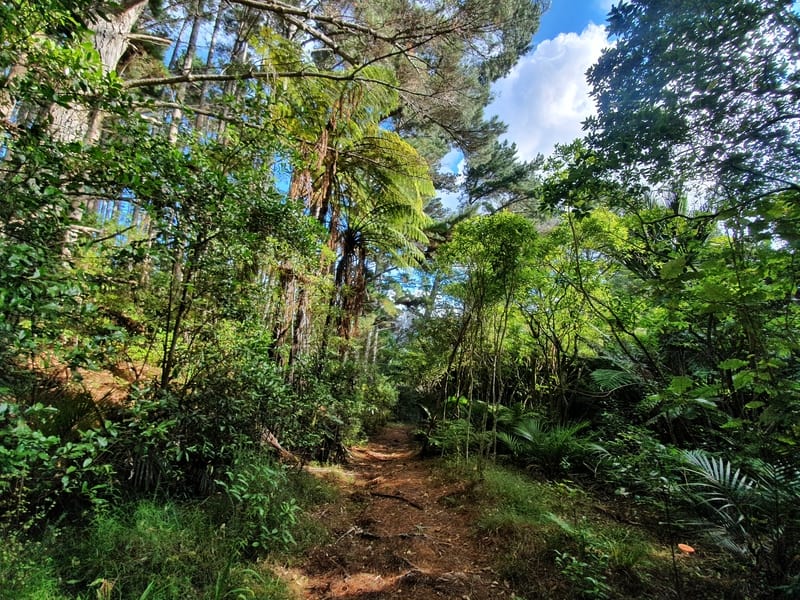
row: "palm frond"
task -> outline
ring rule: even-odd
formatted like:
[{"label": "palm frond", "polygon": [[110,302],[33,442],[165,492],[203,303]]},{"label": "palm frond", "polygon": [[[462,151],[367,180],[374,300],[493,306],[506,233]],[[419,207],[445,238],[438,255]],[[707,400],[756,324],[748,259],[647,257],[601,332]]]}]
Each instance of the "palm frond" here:
[{"label": "palm frond", "polygon": [[691,466],[688,470],[701,478],[695,485],[708,491],[704,494],[711,500],[728,504],[733,504],[749,496],[757,484],[755,480],[749,477],[738,468],[734,469],[730,462],[720,457],[714,457],[700,451],[693,450],[684,452],[685,459]]},{"label": "palm frond", "polygon": [[517,456],[523,451],[524,446],[522,441],[517,437],[507,432],[497,432],[497,440],[509,449],[508,450],[514,455]]}]

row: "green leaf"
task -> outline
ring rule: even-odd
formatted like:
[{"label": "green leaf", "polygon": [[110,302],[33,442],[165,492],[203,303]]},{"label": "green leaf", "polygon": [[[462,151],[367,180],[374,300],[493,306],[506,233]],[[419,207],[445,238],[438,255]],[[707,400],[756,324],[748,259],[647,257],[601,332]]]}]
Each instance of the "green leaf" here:
[{"label": "green leaf", "polygon": [[748,409],[757,409],[762,407],[766,405],[766,403],[762,401],[752,401],[745,404],[745,408]]},{"label": "green leaf", "polygon": [[734,370],[739,369],[748,365],[748,362],[740,359],[734,358],[730,358],[718,364],[720,370]]},{"label": "green leaf", "polygon": [[660,275],[662,279],[677,279],[681,274],[687,263],[687,256],[680,256],[663,264],[661,268]]},{"label": "green leaf", "polygon": [[751,371],[743,371],[738,373],[737,373],[732,377],[734,388],[737,391],[744,388],[748,387],[754,381],[755,377],[755,373]]},{"label": "green leaf", "polygon": [[678,395],[682,394],[693,387],[694,382],[690,377],[686,376],[677,376],[672,378],[671,382],[667,390]]}]

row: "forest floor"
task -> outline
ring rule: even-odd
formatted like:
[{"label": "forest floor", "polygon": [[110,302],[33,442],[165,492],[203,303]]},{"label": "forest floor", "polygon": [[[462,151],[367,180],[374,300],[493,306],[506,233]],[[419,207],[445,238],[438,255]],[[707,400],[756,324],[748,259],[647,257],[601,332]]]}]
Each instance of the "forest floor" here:
[{"label": "forest floor", "polygon": [[454,508],[447,499],[464,494],[466,483],[449,477],[433,461],[421,459],[413,437],[413,427],[391,424],[375,435],[368,445],[351,449],[349,462],[345,469],[310,468],[312,472],[333,481],[341,490],[338,501],[321,508],[317,516],[331,532],[332,538],[308,551],[301,562],[291,567],[277,567],[278,572],[301,598],[317,600],[339,599],[362,600],[397,598],[410,600],[443,599],[475,600],[513,598],[512,591],[491,568],[491,554],[474,531],[473,516],[467,508]]}]

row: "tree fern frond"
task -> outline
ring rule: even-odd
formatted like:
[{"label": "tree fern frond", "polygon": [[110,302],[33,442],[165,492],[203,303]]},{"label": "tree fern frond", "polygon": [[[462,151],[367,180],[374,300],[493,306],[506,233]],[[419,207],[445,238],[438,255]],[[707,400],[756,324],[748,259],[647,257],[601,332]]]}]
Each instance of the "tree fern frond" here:
[{"label": "tree fern frond", "polygon": [[641,383],[641,378],[631,372],[615,369],[596,369],[590,375],[591,379],[600,390],[604,392],[611,392],[624,387]]}]

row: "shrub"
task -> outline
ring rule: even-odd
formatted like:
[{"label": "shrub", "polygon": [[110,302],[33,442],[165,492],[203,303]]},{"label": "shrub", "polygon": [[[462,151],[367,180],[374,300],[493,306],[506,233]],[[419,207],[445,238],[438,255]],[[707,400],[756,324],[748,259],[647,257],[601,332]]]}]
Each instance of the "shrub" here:
[{"label": "shrub", "polygon": [[113,489],[113,471],[105,461],[107,448],[116,431],[108,428],[103,432],[89,430],[77,433],[77,441],[63,441],[57,436],[43,434],[37,423],[49,418],[56,410],[38,403],[26,408],[10,403],[0,402],[0,523],[9,522],[28,527],[47,518],[55,507],[68,508],[73,503],[82,504],[93,503],[97,505],[104,503]]},{"label": "shrub", "polygon": [[230,509],[225,525],[243,549],[256,551],[261,553],[294,545],[293,528],[297,521],[298,505],[295,499],[290,493],[290,488],[285,470],[280,466],[271,464],[268,457],[254,453],[245,453],[238,456],[234,463],[224,474],[224,479],[216,481],[229,502]]},{"label": "shrub", "polygon": [[566,471],[576,462],[585,457],[588,447],[588,443],[578,438],[576,434],[588,426],[588,421],[565,426],[547,425],[540,419],[529,417],[519,421],[512,427],[510,432],[498,432],[498,440],[507,446],[517,459],[538,465],[546,475],[553,476]]},{"label": "shrub", "polygon": [[446,455],[467,456],[471,453],[478,453],[482,447],[488,447],[491,432],[482,432],[466,419],[454,419],[446,421],[438,421],[429,436],[427,442],[430,447],[440,451]]}]

